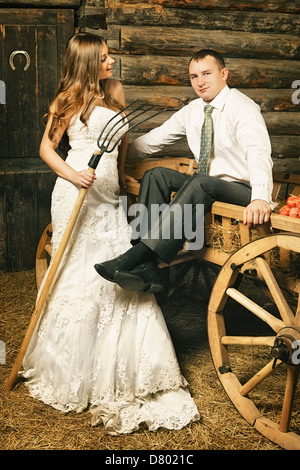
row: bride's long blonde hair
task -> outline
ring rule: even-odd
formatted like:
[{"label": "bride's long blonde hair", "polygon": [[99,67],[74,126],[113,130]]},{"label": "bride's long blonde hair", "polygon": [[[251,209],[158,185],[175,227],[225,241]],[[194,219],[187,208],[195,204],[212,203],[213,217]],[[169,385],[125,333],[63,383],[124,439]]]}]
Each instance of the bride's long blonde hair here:
[{"label": "bride's long blonde hair", "polygon": [[75,114],[80,112],[80,119],[85,125],[93,108],[93,103],[99,96],[103,97],[104,105],[111,109],[119,111],[124,107],[114,100],[109,91],[109,79],[99,80],[100,61],[102,44],[105,42],[102,37],[87,33],[76,33],[69,41],[65,53],[61,78],[58,87],[55,97],[50,107],[51,111],[47,115],[51,114],[53,118],[49,131],[49,139],[53,140],[57,129],[64,119],[69,119],[71,115]]}]

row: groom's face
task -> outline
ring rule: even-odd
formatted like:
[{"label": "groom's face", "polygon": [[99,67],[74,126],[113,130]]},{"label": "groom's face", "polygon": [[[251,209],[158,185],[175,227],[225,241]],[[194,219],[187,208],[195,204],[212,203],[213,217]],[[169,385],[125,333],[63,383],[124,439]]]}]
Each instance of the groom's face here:
[{"label": "groom's face", "polygon": [[226,85],[226,81],[228,76],[228,72],[227,68],[223,68],[214,57],[208,55],[199,61],[191,60],[189,67],[189,75],[192,87],[199,98],[203,98],[206,103],[210,103],[220,92]]}]

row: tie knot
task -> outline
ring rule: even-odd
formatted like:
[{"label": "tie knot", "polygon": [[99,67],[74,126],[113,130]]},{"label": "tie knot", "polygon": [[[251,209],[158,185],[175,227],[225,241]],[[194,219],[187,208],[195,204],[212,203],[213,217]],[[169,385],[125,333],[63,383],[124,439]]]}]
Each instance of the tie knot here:
[{"label": "tie knot", "polygon": [[212,105],[206,105],[204,109],[206,115],[207,114],[211,114],[214,108]]}]

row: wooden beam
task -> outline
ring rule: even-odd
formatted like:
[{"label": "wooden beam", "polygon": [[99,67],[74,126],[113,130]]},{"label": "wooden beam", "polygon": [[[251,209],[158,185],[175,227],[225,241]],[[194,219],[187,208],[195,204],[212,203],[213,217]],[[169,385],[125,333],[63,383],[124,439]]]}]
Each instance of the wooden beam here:
[{"label": "wooden beam", "polygon": [[24,7],[38,7],[43,8],[47,7],[56,8],[77,8],[80,6],[81,0],[0,0],[0,7],[3,3],[6,6],[17,7],[21,8]]},{"label": "wooden beam", "polygon": [[[165,8],[181,8],[223,10],[241,10],[260,11],[283,12],[300,13],[300,7],[298,3],[290,0],[284,2],[281,0],[250,0],[246,1],[238,0],[214,0],[213,2],[210,0],[151,0],[151,4],[154,5]],[[139,4],[148,4],[150,0],[139,0],[138,2],[135,0],[122,0],[122,2],[111,0],[106,0],[106,4],[109,9],[121,4],[124,9],[128,6]]]},{"label": "wooden beam", "polygon": [[[162,85],[151,85],[145,86],[141,85],[137,86],[135,85],[125,84],[124,89],[127,102],[133,101],[137,99],[162,107],[174,108],[176,110],[189,103],[189,101],[196,98],[196,96],[190,84],[183,86],[171,86],[166,87]],[[261,108],[263,112],[281,111],[292,112],[299,112],[299,105],[294,104],[291,98],[292,92],[291,88],[285,89],[276,89],[260,88],[256,89],[246,88],[237,88],[242,92],[254,100]]]},{"label": "wooden beam", "polygon": [[227,57],[236,57],[260,59],[300,59],[299,37],[295,35],[290,35],[258,33],[252,33],[235,31],[230,34],[226,31],[213,31],[187,28],[183,27],[179,28],[144,26],[141,34],[141,26],[127,26],[123,25],[119,27],[121,40],[120,51],[132,54],[161,54],[181,56],[191,55],[193,51],[196,51],[202,48],[210,48],[218,50],[221,54]]},{"label": "wooden beam", "polygon": [[[189,84],[188,69],[189,58],[185,57],[159,56],[150,56],[148,55],[136,56],[112,54],[115,59],[120,62],[120,78],[124,84],[149,85],[175,85],[177,86]],[[228,84],[232,87],[247,88],[290,88],[295,78],[295,70],[300,67],[300,61],[282,60],[271,60],[238,59],[226,59],[227,66],[229,70]]]},{"label": "wooden beam", "polygon": [[[22,25],[57,25],[57,9],[47,9],[27,8],[23,8],[22,11]],[[20,10],[13,8],[1,8],[0,13],[0,23],[7,25],[20,25]],[[9,2],[5,2],[6,4]]]},{"label": "wooden beam", "polygon": [[[114,2],[114,5],[107,9],[107,25],[129,25],[152,26],[180,27],[183,25],[187,28],[194,28],[208,31],[211,30],[234,31],[279,33],[296,35],[300,33],[300,16],[296,14],[269,12],[264,11],[263,16],[261,12],[251,11],[235,11],[200,9],[180,8],[164,8],[151,4],[134,4],[125,6],[120,2]],[[86,14],[91,25],[94,19],[100,12],[98,7],[86,7]],[[96,18],[92,27],[97,27]]]}]

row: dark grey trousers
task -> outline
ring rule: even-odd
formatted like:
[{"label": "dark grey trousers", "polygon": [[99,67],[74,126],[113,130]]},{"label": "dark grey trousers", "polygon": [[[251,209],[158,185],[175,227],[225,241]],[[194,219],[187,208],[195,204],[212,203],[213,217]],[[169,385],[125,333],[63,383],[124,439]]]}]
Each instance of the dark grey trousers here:
[{"label": "dark grey trousers", "polygon": [[[141,226],[147,229],[140,231],[141,241],[159,256],[165,262],[170,263],[177,253],[182,247],[186,240],[183,229],[184,223],[184,209],[185,205],[190,205],[192,217],[191,227],[194,231],[198,223],[201,223],[197,214],[200,214],[196,210],[197,205],[203,205],[203,214],[209,211],[214,201],[218,201],[246,206],[250,203],[251,193],[250,185],[246,183],[230,182],[214,177],[198,174],[190,176],[168,168],[157,167],[146,172],[143,177],[140,188],[138,203],[146,207],[147,211],[144,216],[145,219]],[[160,215],[154,219],[153,212],[151,218],[151,207],[164,204],[169,208],[162,211]],[[173,227],[166,227],[164,232],[164,225],[170,225],[170,211],[175,203],[180,211],[174,211],[174,219]],[[170,204],[170,195],[174,190],[176,194]],[[170,236],[166,237],[160,235],[169,231]],[[153,233],[159,233],[160,236],[153,238]],[[180,232],[182,236],[178,235]]]}]

